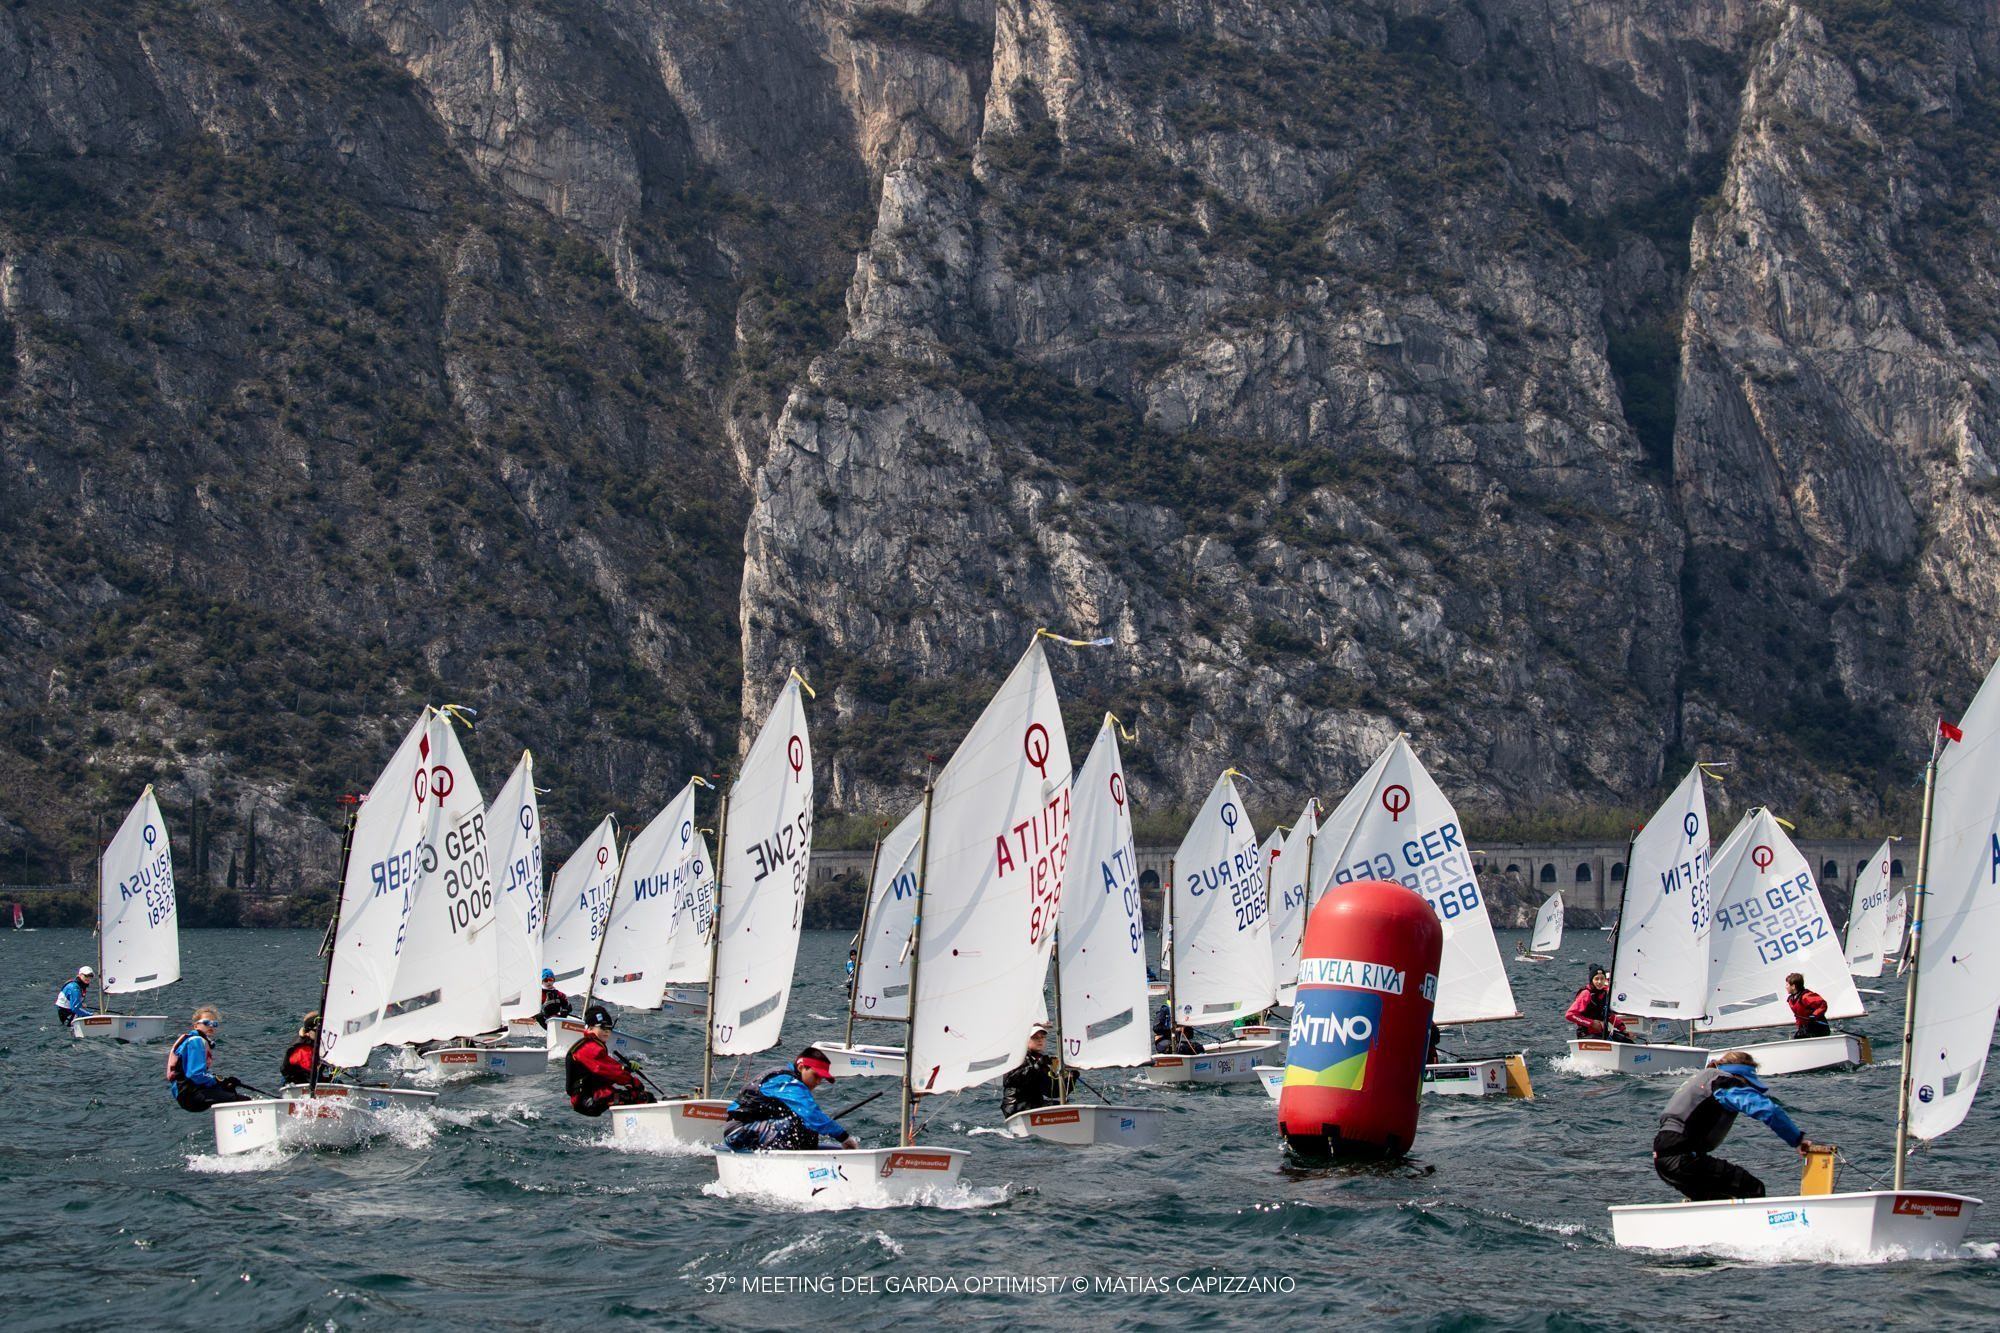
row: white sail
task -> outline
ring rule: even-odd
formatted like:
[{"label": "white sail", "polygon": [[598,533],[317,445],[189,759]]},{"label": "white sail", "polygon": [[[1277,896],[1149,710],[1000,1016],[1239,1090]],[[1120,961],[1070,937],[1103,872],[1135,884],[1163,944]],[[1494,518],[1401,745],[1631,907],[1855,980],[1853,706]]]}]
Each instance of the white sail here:
[{"label": "white sail", "polygon": [[663,1002],[679,906],[694,884],[712,878],[712,867],[696,828],[696,784],[692,779],[628,845],[621,859],[618,885],[598,959],[593,996],[613,1004],[640,1009],[658,1008]]},{"label": "white sail", "polygon": [[1519,1016],[1484,899],[1456,812],[1401,734],[1390,744],[1386,760],[1370,771],[1377,776],[1360,819],[1338,860],[1335,882],[1381,879],[1399,882],[1424,896],[1441,922],[1444,942],[1433,1021],[1441,1025]]},{"label": "white sail", "polygon": [[408,904],[396,966],[374,1039],[380,1043],[408,1043],[488,1032],[502,1027],[496,953],[498,902],[492,878],[484,800],[459,741],[455,724],[445,712],[432,710],[426,744],[419,744],[420,773],[415,792],[423,837],[417,848],[416,874],[408,889]]},{"label": "white sail", "polygon": [[764,1051],[779,1042],[796,961],[811,849],[814,779],[809,735],[800,684],[794,676],[776,700],[729,793],[719,896],[721,917],[711,998],[711,1048],[716,1055],[740,1055]]},{"label": "white sail", "polygon": [[554,973],[553,984],[567,995],[582,995],[589,989],[591,969],[598,954],[599,940],[611,910],[619,875],[616,823],[608,814],[558,869],[546,898],[547,923],[543,943],[544,968]]},{"label": "white sail", "polygon": [[105,850],[99,869],[99,924],[101,944],[102,990],[109,995],[144,991],[172,984],[180,979],[177,904],[168,834],[152,786],[146,787]]},{"label": "white sail", "polygon": [[1829,1019],[1852,1018],[1865,1012],[1808,863],[1767,809],[1750,811],[1716,860],[1714,926],[1710,944],[1708,999],[1697,1025],[1702,1031],[1732,1031],[1793,1024],[1794,1018],[1786,999],[1785,975],[1798,971],[1827,1002]]},{"label": "white sail", "polygon": [[1882,974],[1886,948],[1892,890],[1891,863],[1891,842],[1886,839],[1854,881],[1845,950],[1850,972],[1857,977],[1876,978]]},{"label": "white sail", "polygon": [[1276,1001],[1263,861],[1247,809],[1229,772],[1219,777],[1177,849],[1174,860],[1173,902],[1172,992],[1176,1022],[1190,1027],[1215,1024],[1262,1012]]},{"label": "white sail", "polygon": [[1309,798],[1295,823],[1278,846],[1276,858],[1266,860],[1270,911],[1269,938],[1271,947],[1276,999],[1279,1004],[1291,1005],[1296,987],[1307,908],[1309,872],[1318,879],[1316,847],[1317,802]]},{"label": "white sail", "polygon": [[956,1091],[999,1078],[1023,1059],[1031,1025],[1038,1018],[1063,889],[1071,810],[1069,747],[1046,658],[1038,638],[1030,646],[939,775],[932,789],[927,833],[920,856],[921,920],[909,1057],[911,1082],[925,1092]]},{"label": "white sail", "polygon": [[1372,805],[1383,775],[1395,753],[1394,743],[1386,747],[1331,812],[1320,820],[1314,856],[1313,877],[1315,882],[1310,893],[1308,912],[1334,883],[1345,854],[1362,819]]},{"label": "white sail", "polygon": [[671,944],[662,977],[664,985],[685,986],[706,983],[715,928],[715,865],[706,835],[697,825],[694,831],[694,852],[707,868],[705,873],[683,879],[677,887],[670,932]]},{"label": "white sail", "polygon": [[543,904],[543,865],[538,804],[534,787],[532,754],[524,750],[518,765],[488,808],[486,821],[495,887],[500,901],[496,927],[496,953],[503,1018],[510,1019],[540,1012],[539,972],[542,966]]},{"label": "white sail", "polygon": [[852,1009],[857,1017],[896,1020],[907,1020],[910,991],[911,942],[918,900],[918,860],[923,808],[919,805],[884,839],[876,860],[865,929],[859,942]]},{"label": "white sail", "polygon": [[347,1067],[363,1065],[374,1045],[484,1031],[500,1024],[492,922],[496,915],[479,791],[448,720],[427,706],[365,798],[355,825],[330,968],[323,1026],[327,1061]]},{"label": "white sail", "polygon": [[1707,995],[1709,946],[1713,923],[1711,884],[1711,839],[1703,773],[1697,764],[1689,772],[1633,840],[1622,900],[1612,971],[1613,1005],[1618,1013],[1690,1021],[1701,1014]]},{"label": "white sail", "polygon": [[1544,901],[1538,912],[1529,947],[1532,954],[1553,955],[1559,951],[1563,935],[1564,921],[1564,903],[1559,890]]},{"label": "white sail", "polygon": [[1918,977],[1911,1066],[1910,1130],[1927,1141],[1961,1124],[1981,1082],[2000,1005],[2000,861],[2000,665],[1995,663],[1958,727],[1963,740],[1945,742],[1937,764],[1922,913],[1913,942]]},{"label": "white sail", "polygon": [[1143,1066],[1151,1057],[1144,937],[1135,846],[1115,722],[1108,714],[1082,767],[1074,774],[1070,847],[1057,944],[1060,983],[1062,1055],[1066,1064],[1085,1069]]},{"label": "white sail", "polygon": [[1898,975],[1902,974],[1907,961],[1908,894],[1903,891],[1892,891],[1887,910],[1887,918],[1884,930],[1885,961],[1893,958],[1898,964]]}]

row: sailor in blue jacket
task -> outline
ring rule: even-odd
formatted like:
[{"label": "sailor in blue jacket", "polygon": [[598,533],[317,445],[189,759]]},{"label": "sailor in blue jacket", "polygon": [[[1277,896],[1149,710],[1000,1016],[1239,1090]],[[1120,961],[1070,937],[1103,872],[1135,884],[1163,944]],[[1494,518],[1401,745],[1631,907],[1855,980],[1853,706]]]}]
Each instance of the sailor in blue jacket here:
[{"label": "sailor in blue jacket", "polygon": [[1677,1090],[1663,1114],[1653,1145],[1654,1166],[1661,1179],[1692,1201],[1761,1198],[1766,1194],[1762,1182],[1744,1169],[1711,1155],[1726,1137],[1739,1114],[1746,1114],[1766,1124],[1779,1138],[1805,1155],[1811,1144],[1756,1075],[1756,1060],[1745,1051],[1724,1052],[1717,1064],[1694,1075]]},{"label": "sailor in blue jacket", "polygon": [[723,1139],[724,1146],[735,1152],[766,1150],[808,1150],[818,1148],[822,1137],[836,1139],[843,1148],[858,1148],[857,1140],[818,1105],[813,1088],[833,1081],[827,1056],[818,1048],[808,1046],[789,1067],[769,1071],[745,1085],[726,1111],[730,1126]]},{"label": "sailor in blue jacket", "polygon": [[87,1007],[85,998],[94,976],[94,970],[88,965],[79,968],[75,977],[62,986],[55,999],[58,1021],[67,1027],[74,1018],[91,1016],[94,1012]]},{"label": "sailor in blue jacket", "polygon": [[210,1059],[220,1022],[219,1011],[210,1005],[194,1010],[191,1029],[176,1040],[168,1055],[165,1075],[170,1092],[183,1109],[193,1112],[206,1111],[215,1104],[248,1100],[239,1090],[236,1078],[217,1078],[211,1070]]}]

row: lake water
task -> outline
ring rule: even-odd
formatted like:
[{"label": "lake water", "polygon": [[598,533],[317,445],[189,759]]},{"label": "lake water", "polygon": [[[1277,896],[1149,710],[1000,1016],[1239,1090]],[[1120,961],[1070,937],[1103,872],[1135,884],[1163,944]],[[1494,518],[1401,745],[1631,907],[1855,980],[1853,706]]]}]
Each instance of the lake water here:
[{"label": "lake water", "polygon": [[[1524,1018],[1446,1042],[1460,1050],[1530,1050],[1536,1101],[1431,1100],[1410,1162],[1393,1169],[1296,1174],[1282,1166],[1271,1103],[1256,1086],[1177,1092],[1092,1076],[1115,1099],[1170,1108],[1162,1144],[1146,1151],[1078,1150],[971,1134],[999,1124],[997,1089],[943,1098],[925,1140],[973,1150],[955,1207],[836,1213],[792,1211],[712,1195],[713,1168],[699,1157],[617,1153],[606,1146],[610,1126],[569,1112],[559,1076],[452,1086],[434,1117],[365,1149],[224,1162],[213,1157],[209,1119],[176,1109],[160,1082],[166,1048],[77,1043],[56,1026],[50,1000],[60,981],[95,952],[88,931],[0,932],[0,1226],[10,1259],[0,1272],[5,1328],[483,1328],[793,1327],[843,1319],[884,1327],[1003,1321],[1042,1328],[1614,1328],[1681,1323],[1817,1329],[1903,1322],[1938,1328],[2000,1325],[2000,1090],[1990,1090],[1966,1126],[1914,1161],[1910,1180],[1996,1200],[1974,1224],[1972,1258],[1942,1263],[1776,1266],[1638,1255],[1611,1247],[1606,1204],[1669,1199],[1649,1167],[1648,1144],[1672,1080],[1581,1077],[1561,1070],[1562,1009],[1609,936],[1573,931],[1558,963],[1511,968]],[[124,1011],[185,1014],[198,1001],[225,1009],[219,1068],[269,1088],[299,1015],[318,1001],[317,932],[195,931],[182,936],[187,980]],[[1850,1026],[1871,1035],[1883,1062],[1852,1072],[1792,1077],[1774,1088],[1812,1138],[1836,1141],[1864,1169],[1886,1170],[1894,1116],[1901,991],[1889,977],[1877,1011]],[[845,935],[807,934],[781,1052],[839,1033]],[[622,1024],[657,1041],[649,1073],[676,1090],[699,1079],[698,1021],[651,1013]],[[1795,1187],[1798,1158],[1747,1119],[1724,1151],[1782,1193]],[[893,1094],[852,1118],[866,1144],[891,1141]],[[836,1109],[884,1084],[845,1079],[822,1100]],[[1840,1186],[1865,1187],[1866,1175],[1847,1167]]]}]

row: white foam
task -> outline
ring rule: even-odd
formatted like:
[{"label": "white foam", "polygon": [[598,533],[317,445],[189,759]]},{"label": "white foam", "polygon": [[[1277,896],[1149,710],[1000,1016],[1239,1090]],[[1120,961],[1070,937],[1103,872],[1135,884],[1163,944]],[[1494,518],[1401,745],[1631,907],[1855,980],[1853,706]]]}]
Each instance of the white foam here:
[{"label": "white foam", "polygon": [[977,1187],[961,1183],[948,1187],[920,1191],[904,1200],[883,1198],[861,1201],[800,1201],[755,1191],[733,1192],[723,1187],[718,1180],[702,1186],[702,1194],[715,1198],[743,1200],[787,1212],[809,1213],[814,1212],[872,1211],[906,1208],[927,1208],[945,1211],[959,1211],[997,1207],[1009,1201],[1017,1192],[1012,1185]]},{"label": "white foam", "polygon": [[190,1154],[186,1159],[189,1170],[196,1173],[224,1175],[250,1173],[272,1169],[282,1164],[288,1155],[275,1144],[245,1152],[225,1156],[213,1154]]}]

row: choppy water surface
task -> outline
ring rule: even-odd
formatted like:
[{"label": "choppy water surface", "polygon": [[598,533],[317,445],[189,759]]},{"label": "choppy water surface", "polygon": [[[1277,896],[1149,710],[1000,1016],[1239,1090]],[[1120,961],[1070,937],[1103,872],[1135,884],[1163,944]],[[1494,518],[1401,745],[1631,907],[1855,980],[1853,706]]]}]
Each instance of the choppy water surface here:
[{"label": "choppy water surface", "polygon": [[[0,933],[0,1222],[11,1258],[0,1275],[7,1328],[379,1328],[415,1323],[488,1328],[787,1327],[834,1318],[892,1326],[948,1319],[1067,1327],[1422,1326],[1609,1327],[1750,1320],[1769,1327],[1990,1326],[2000,1322],[2000,1090],[1990,1090],[1967,1125],[1913,1165],[1912,1181],[1993,1199],[1973,1229],[1975,1258],[1945,1263],[1774,1266],[1632,1255],[1609,1245],[1608,1202],[1666,1201],[1646,1151],[1669,1081],[1575,1076],[1559,1068],[1565,1003],[1608,936],[1573,931],[1559,963],[1511,969],[1525,1020],[1471,1033],[1458,1049],[1529,1049],[1537,1101],[1429,1101],[1413,1161],[1395,1170],[1300,1175],[1282,1169],[1270,1101],[1255,1087],[1175,1093],[1093,1076],[1117,1100],[1171,1107],[1162,1144],[1148,1151],[1074,1150],[971,1133],[998,1124],[997,1090],[943,1099],[926,1140],[972,1149],[962,1196],[949,1208],[811,1214],[710,1195],[713,1167],[698,1157],[623,1154],[605,1146],[610,1126],[571,1114],[558,1075],[452,1086],[435,1114],[366,1149],[219,1162],[207,1118],[178,1111],[161,1088],[165,1048],[79,1044],[55,1027],[50,997],[93,948],[87,931]],[[199,1001],[225,1008],[221,1069],[268,1088],[298,1015],[318,999],[317,931],[187,933],[187,980],[129,1011],[184,1014]],[[1894,1112],[1900,994],[1892,977],[1875,1013],[1859,1022],[1885,1060],[1871,1069],[1785,1079],[1776,1088],[1812,1138],[1834,1140],[1865,1167],[1885,1167]],[[807,935],[784,1048],[838,1034],[845,936]],[[699,1077],[697,1023],[659,1013],[625,1023],[658,1043],[648,1072],[675,1089]],[[1783,1193],[1796,1182],[1797,1158],[1747,1120],[1727,1152]],[[888,1142],[895,1098],[887,1095],[853,1118],[866,1143]],[[873,1292],[816,1295],[756,1288],[845,1281]],[[883,1084],[843,1080],[825,1101],[835,1109]],[[1200,1290],[1228,1279],[1292,1286],[1289,1292]],[[1848,1167],[1842,1187],[1869,1183]]]}]

